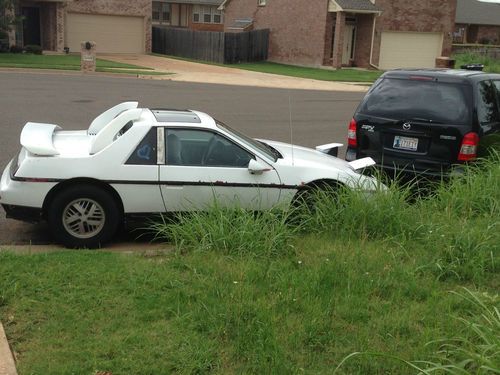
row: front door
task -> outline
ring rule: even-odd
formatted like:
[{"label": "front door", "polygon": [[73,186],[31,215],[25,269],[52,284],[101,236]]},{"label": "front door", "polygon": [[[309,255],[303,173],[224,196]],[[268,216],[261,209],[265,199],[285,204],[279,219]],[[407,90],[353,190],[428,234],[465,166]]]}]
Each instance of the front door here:
[{"label": "front door", "polygon": [[350,61],[354,59],[355,36],[356,29],[354,25],[345,25],[344,36],[343,50],[342,59],[342,65],[350,65]]},{"label": "front door", "polygon": [[40,27],[40,9],[36,7],[23,7],[22,12],[23,22],[22,20],[23,28],[23,40],[24,46],[31,45],[36,45],[41,46]]},{"label": "front door", "polygon": [[260,174],[251,174],[248,169],[248,165],[251,159],[259,160],[255,155],[224,136],[211,130],[171,128],[165,130],[165,164],[160,166],[160,185],[166,211],[185,211],[206,209],[216,201],[218,205],[223,207],[236,206],[247,209],[256,210],[267,209],[277,204],[279,200],[281,182],[277,173],[270,164],[268,170]]}]

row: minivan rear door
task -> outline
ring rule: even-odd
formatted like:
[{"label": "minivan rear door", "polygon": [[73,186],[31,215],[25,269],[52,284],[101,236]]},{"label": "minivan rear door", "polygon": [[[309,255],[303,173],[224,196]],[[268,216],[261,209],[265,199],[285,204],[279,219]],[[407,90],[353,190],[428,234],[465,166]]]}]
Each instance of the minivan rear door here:
[{"label": "minivan rear door", "polygon": [[357,158],[370,156],[380,165],[391,168],[441,172],[456,162],[462,138],[470,130],[472,122],[471,106],[472,100],[472,87],[468,84],[441,82],[433,77],[411,76],[407,78],[385,78],[380,80],[367,95],[355,115],[357,126]]}]

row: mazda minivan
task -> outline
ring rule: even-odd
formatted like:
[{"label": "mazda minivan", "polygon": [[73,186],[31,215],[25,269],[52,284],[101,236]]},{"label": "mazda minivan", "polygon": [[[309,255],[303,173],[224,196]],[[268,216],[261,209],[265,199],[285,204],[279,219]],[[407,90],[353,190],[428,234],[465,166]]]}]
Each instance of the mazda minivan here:
[{"label": "mazda minivan", "polygon": [[440,176],[447,175],[453,170],[460,170],[460,165],[474,160],[488,152],[488,147],[500,144],[500,74],[489,74],[477,71],[442,69],[417,69],[413,70],[395,70],[384,73],[372,86],[358,107],[348,127],[348,146],[346,154],[346,161],[367,157],[373,158],[378,166],[391,174],[422,174],[428,176]]}]

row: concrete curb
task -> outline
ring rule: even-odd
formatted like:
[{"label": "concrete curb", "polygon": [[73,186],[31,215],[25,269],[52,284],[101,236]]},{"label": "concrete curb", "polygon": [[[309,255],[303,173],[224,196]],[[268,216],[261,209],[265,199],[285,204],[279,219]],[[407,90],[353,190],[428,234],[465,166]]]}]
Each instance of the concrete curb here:
[{"label": "concrete curb", "polygon": [[[102,252],[119,253],[127,255],[141,255],[147,257],[152,257],[159,256],[171,253],[175,250],[175,246],[168,244],[134,243],[115,243],[113,244],[109,244],[104,248],[89,250],[95,252]],[[49,245],[0,245],[0,252],[11,252],[20,255],[30,255],[63,252],[77,252],[82,250],[76,249],[68,249],[60,245],[54,244]],[[0,375],[4,375],[1,372]]]},{"label": "concrete curb", "polygon": [[0,375],[17,375],[17,372],[13,355],[12,355],[3,326],[0,321]]}]

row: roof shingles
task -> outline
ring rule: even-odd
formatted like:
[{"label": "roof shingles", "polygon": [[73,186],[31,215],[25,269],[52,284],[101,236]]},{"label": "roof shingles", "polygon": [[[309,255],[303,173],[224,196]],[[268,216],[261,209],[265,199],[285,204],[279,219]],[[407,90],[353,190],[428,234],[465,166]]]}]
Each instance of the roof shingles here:
[{"label": "roof shingles", "polygon": [[369,0],[335,0],[335,1],[342,9],[347,10],[370,11],[380,11],[380,9]]},{"label": "roof shingles", "polygon": [[456,23],[488,25],[496,25],[500,26],[500,3],[494,3],[482,2],[475,0],[457,0]]},{"label": "roof shingles", "polygon": [[223,0],[166,0],[167,3],[174,3],[187,4],[206,5],[220,6],[223,2]]}]

